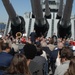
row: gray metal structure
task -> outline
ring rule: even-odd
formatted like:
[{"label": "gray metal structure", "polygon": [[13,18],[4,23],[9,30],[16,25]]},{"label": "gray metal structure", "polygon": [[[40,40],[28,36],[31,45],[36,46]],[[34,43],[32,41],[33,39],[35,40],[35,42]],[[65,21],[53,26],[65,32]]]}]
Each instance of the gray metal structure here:
[{"label": "gray metal structure", "polygon": [[[21,31],[19,31],[19,32],[23,33],[23,32],[25,32],[25,30],[26,30],[26,32],[29,37],[29,35],[34,30],[36,31],[37,36],[42,36],[43,35],[44,37],[49,37],[50,36],[51,37],[53,35],[53,33],[56,33],[58,37],[62,37],[62,38],[65,38],[66,37],[66,38],[74,37],[75,35],[74,35],[74,29],[73,28],[74,28],[74,24],[75,23],[74,20],[71,19],[72,5],[73,4],[73,0],[66,0],[66,4],[64,8],[64,0],[31,0],[32,13],[31,12],[24,15],[24,18],[26,20],[26,25],[25,25],[26,26],[26,29],[25,29],[24,24],[25,23],[24,20],[20,18],[16,13],[15,10],[13,8],[9,0],[2,0],[3,1],[3,3],[6,9],[7,13],[8,13],[9,17],[11,19],[11,30],[14,36],[16,34],[16,32],[18,32],[18,29],[17,29],[19,25],[19,30],[20,30],[20,28],[21,28]],[[25,16],[28,16],[28,18],[25,17]],[[13,29],[15,29],[13,32]],[[14,32],[16,30],[16,32]],[[33,16],[35,16],[33,17]],[[23,31],[22,30],[23,29]],[[11,13],[12,12],[12,13]],[[23,21],[22,21],[23,20]],[[23,25],[22,24],[23,24]],[[22,27],[22,28],[21,28]],[[73,35],[74,35],[74,36]]]},{"label": "gray metal structure", "polygon": [[71,18],[70,20],[71,16],[72,8],[73,0],[66,0],[66,3],[63,14],[61,18],[58,23],[58,37],[66,38],[70,38],[71,36]]},{"label": "gray metal structure", "polygon": [[19,32],[24,33],[25,31],[25,22],[23,18],[23,17],[17,15],[12,5],[9,0],[2,0],[4,6],[8,14],[9,18],[11,21],[11,29],[9,33],[13,36],[15,37],[17,32]]},{"label": "gray metal structure", "polygon": [[[47,34],[49,27],[47,20],[44,18],[42,9],[41,2],[40,0],[31,0],[32,3],[33,1],[32,6],[32,10],[34,10],[35,15],[34,13],[35,19],[34,29],[36,32],[37,36],[42,36],[42,34],[45,38],[47,35]],[[33,8],[33,6],[34,6],[34,7]]]}]

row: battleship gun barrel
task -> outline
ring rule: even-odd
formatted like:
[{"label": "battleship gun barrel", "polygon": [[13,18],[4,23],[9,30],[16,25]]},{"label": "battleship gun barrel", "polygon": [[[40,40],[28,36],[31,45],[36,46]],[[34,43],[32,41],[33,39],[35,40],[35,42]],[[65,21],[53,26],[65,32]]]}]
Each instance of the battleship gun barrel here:
[{"label": "battleship gun barrel", "polygon": [[20,23],[20,20],[16,13],[9,0],[2,0],[3,3],[8,14],[10,19],[11,19],[12,23],[16,22],[14,23]]},{"label": "battleship gun barrel", "polygon": [[2,0],[4,6],[9,16],[9,18],[11,21],[11,29],[10,33],[15,37],[17,35],[14,35],[18,32],[24,33],[25,31],[25,22],[23,18],[23,17],[17,15],[14,9],[9,0]]},{"label": "battleship gun barrel", "polygon": [[34,9],[32,5],[32,10],[34,10],[35,16],[35,20],[34,29],[36,32],[37,36],[39,36],[44,35],[42,36],[46,37],[49,27],[47,20],[43,17],[43,13],[42,9],[41,2],[40,0],[33,0],[34,3],[31,4],[34,4]]},{"label": "battleship gun barrel", "polygon": [[32,18],[35,18],[35,11],[34,0],[31,0],[32,12]]},{"label": "battleship gun barrel", "polygon": [[74,0],[67,0],[66,3],[65,9],[64,10],[63,19],[64,23],[66,21],[70,22],[70,20],[72,9],[72,5]]},{"label": "battleship gun barrel", "polygon": [[57,15],[56,19],[61,19],[63,11],[63,5],[64,1],[62,0],[60,0],[60,3]]},{"label": "battleship gun barrel", "polygon": [[70,20],[72,9],[73,0],[66,0],[66,4],[64,10],[63,16],[61,20],[59,20],[58,25],[58,37],[66,38],[70,38],[71,36],[71,21]]},{"label": "battleship gun barrel", "polygon": [[[35,7],[34,9],[35,13],[35,17],[36,21],[37,21],[41,20],[39,21],[44,21],[42,8],[41,5],[40,0],[34,0],[34,6],[35,4],[34,8]],[[44,23],[45,22],[43,22],[43,23]]]},{"label": "battleship gun barrel", "polygon": [[51,18],[51,14],[49,6],[49,4],[48,0],[45,0],[45,17],[47,18]]}]

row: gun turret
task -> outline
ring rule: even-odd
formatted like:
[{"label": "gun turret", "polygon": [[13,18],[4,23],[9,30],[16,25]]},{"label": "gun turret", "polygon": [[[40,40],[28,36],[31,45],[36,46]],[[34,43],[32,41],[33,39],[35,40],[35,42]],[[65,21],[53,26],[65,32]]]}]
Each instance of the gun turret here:
[{"label": "gun turret", "polygon": [[60,0],[60,3],[57,15],[56,19],[61,19],[62,18],[63,8],[63,0]]},{"label": "gun turret", "polygon": [[15,37],[17,32],[19,32],[24,33],[25,31],[25,22],[23,18],[23,17],[17,15],[14,9],[9,0],[2,0],[2,1],[7,12],[9,16],[9,18],[11,21],[11,29],[10,33]]},{"label": "gun turret", "polygon": [[35,20],[34,29],[36,32],[37,36],[42,36],[42,34],[45,38],[48,32],[49,26],[49,25],[47,21],[43,16],[42,6],[41,5],[40,0],[33,0],[34,3],[31,4],[34,4],[34,9],[32,5],[32,10],[34,10],[35,14]]},{"label": "gun turret", "polygon": [[49,4],[48,0],[45,0],[45,18],[51,19],[49,18],[51,18],[50,7],[49,9]]},{"label": "gun turret", "polygon": [[61,19],[59,20],[57,28],[58,28],[58,33],[57,31],[58,37],[66,38],[64,37],[69,38],[71,37],[71,20],[70,20],[72,9],[73,0],[66,0],[66,5],[65,6],[63,15]]}]

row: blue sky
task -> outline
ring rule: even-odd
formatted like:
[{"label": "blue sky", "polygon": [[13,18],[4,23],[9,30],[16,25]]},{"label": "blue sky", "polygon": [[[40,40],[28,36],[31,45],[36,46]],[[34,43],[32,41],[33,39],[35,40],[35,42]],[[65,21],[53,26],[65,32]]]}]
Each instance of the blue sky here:
[{"label": "blue sky", "polygon": [[[27,12],[31,11],[31,7],[30,0],[10,0],[15,10],[18,15],[24,16],[24,13]],[[2,0],[0,0],[0,22],[5,22],[6,23],[8,19],[8,15],[3,5]],[[75,9],[74,11],[75,7],[75,0],[74,0],[72,12],[72,14],[75,14]]]},{"label": "blue sky", "polygon": [[[27,12],[31,11],[31,7],[30,0],[10,0],[11,3],[15,10],[18,15],[24,16],[24,13]],[[2,2],[2,0],[0,0],[0,22],[7,22],[8,16],[7,12],[6,11]]]}]

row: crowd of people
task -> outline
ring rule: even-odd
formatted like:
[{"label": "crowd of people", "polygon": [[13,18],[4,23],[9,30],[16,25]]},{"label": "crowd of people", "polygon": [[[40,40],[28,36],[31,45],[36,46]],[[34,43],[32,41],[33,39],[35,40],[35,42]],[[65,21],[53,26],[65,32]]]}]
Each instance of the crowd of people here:
[{"label": "crowd of people", "polygon": [[23,35],[20,37],[16,36],[16,38],[15,38],[9,34],[5,36],[1,36],[0,39],[0,75],[75,75],[75,47],[74,40],[71,38],[58,38],[55,34],[51,37],[46,38],[42,37],[44,36],[38,37],[37,38],[35,33],[31,33],[29,37],[26,36],[28,35]]}]

